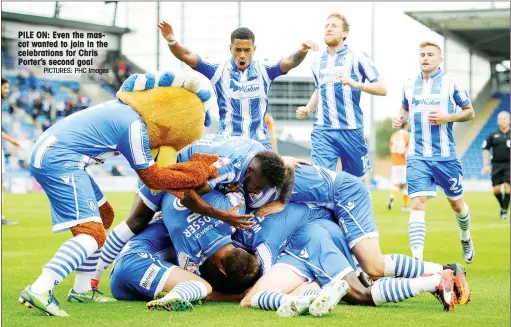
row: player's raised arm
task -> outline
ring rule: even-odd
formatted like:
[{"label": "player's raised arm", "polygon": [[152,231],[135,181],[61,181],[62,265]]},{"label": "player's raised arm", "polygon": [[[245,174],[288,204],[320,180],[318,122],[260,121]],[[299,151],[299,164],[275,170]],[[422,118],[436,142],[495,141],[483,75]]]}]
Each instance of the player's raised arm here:
[{"label": "player's raised arm", "polygon": [[20,143],[15,139],[10,136],[4,132],[2,130],[1,139],[6,141],[10,143],[14,146],[16,147],[20,147]]},{"label": "player's raised arm", "polygon": [[173,29],[172,25],[165,21],[163,21],[158,24],[158,27],[163,37],[167,42],[170,50],[176,58],[185,63],[189,66],[194,69],[197,67],[199,59],[197,55],[182,45],[176,40]]},{"label": "player's raised arm", "polygon": [[280,64],[280,68],[283,73],[287,73],[292,69],[296,67],[303,61],[307,54],[309,50],[318,51],[318,45],[314,42],[309,40],[305,40],[302,44],[297,51],[293,53],[285,59],[281,60]]}]

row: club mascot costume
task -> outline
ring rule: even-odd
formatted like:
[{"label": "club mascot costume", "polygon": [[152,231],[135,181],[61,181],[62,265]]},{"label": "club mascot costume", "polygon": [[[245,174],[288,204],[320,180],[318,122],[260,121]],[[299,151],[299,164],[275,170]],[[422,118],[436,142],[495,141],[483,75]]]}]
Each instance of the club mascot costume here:
[{"label": "club mascot costume", "polygon": [[[215,177],[218,173],[216,169],[210,165],[217,160],[218,156],[202,154],[195,154],[191,162],[176,164],[177,152],[201,137],[206,129],[212,122],[212,113],[218,112],[218,105],[210,83],[205,77],[195,72],[170,71],[158,73],[133,74],[123,83],[117,94],[117,99],[133,108],[142,118],[146,125],[149,136],[151,152],[156,163],[144,172],[138,172],[139,176],[149,188],[164,189],[180,197],[184,191],[190,191],[204,184],[209,177]],[[114,214],[112,207],[107,202],[99,208],[104,226],[107,230],[113,222]]]}]

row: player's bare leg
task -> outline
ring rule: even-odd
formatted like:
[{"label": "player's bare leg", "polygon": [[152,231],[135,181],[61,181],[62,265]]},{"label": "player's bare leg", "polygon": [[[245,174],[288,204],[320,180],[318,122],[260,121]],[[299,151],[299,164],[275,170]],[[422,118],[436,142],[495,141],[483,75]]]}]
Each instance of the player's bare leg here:
[{"label": "player's bare leg", "polygon": [[408,202],[409,198],[408,193],[408,186],[407,184],[403,184],[402,186],[403,200],[402,211],[410,211],[410,209],[408,206]]}]

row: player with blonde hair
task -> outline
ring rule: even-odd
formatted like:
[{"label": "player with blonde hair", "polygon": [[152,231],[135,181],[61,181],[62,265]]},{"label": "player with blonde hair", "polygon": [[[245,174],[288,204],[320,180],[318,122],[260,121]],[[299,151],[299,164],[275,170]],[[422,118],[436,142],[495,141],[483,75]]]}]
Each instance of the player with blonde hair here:
[{"label": "player with blonde hair", "polygon": [[[400,128],[405,120],[409,120],[409,131],[410,135],[407,155],[407,180],[410,198],[412,203],[409,224],[410,245],[414,258],[422,260],[423,256],[426,229],[425,224],[425,211],[428,198],[436,197],[436,189],[437,185],[443,189],[449,203],[454,212],[459,228],[464,260],[467,264],[473,261],[475,252],[470,233],[470,213],[469,208],[463,198],[463,169],[456,153],[453,126],[455,122],[465,122],[473,119],[475,115],[469,95],[464,89],[460,88],[453,77],[444,73],[440,66],[443,60],[440,45],[430,41],[420,43],[419,50],[419,64],[421,73],[408,80],[403,88],[402,107],[399,115],[393,118],[392,123],[394,128]],[[457,111],[460,106],[463,110]]]}]

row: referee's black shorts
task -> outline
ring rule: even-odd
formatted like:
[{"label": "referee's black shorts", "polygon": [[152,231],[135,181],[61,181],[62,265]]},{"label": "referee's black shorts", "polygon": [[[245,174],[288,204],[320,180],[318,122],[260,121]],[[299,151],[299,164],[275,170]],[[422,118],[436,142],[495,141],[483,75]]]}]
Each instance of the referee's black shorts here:
[{"label": "referee's black shorts", "polygon": [[492,186],[495,186],[500,185],[504,183],[510,183],[510,163],[508,162],[501,163],[497,162],[492,164],[492,177],[491,175],[492,182]]}]

